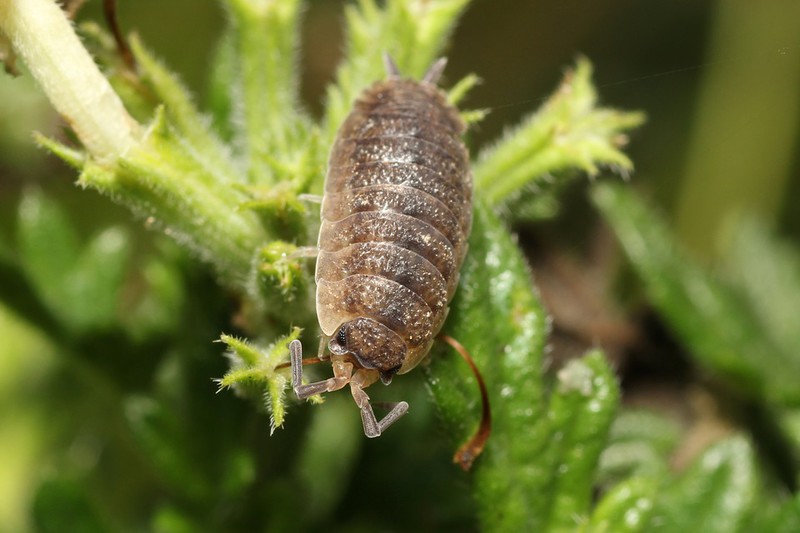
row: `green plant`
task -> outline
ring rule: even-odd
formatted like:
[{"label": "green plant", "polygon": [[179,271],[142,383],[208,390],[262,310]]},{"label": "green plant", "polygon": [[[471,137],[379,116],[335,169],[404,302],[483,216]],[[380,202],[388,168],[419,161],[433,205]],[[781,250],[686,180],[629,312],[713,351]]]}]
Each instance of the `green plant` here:
[{"label": "green plant", "polygon": [[[134,38],[135,76],[116,57],[105,33],[87,28],[98,57],[107,61],[109,83],[98,72],[53,2],[0,0],[0,29],[69,122],[84,147],[80,150],[39,135],[38,142],[81,172],[78,184],[114,199],[167,237],[137,259],[139,296],[127,300],[118,292],[132,262],[137,241],[126,228],[110,228],[83,242],[56,202],[34,190],[20,204],[16,249],[2,247],[3,301],[46,333],[91,392],[70,402],[68,421],[104,427],[89,434],[111,451],[91,464],[126,472],[124,488],[81,467],[59,469],[40,484],[34,504],[35,523],[43,530],[141,528],[170,531],[316,527],[338,520],[342,527],[413,526],[409,517],[390,516],[369,507],[398,493],[424,507],[443,525],[475,527],[465,490],[441,502],[438,495],[455,490],[445,452],[467,437],[478,419],[476,386],[466,367],[444,348],[436,346],[424,376],[441,419],[438,454],[423,463],[428,487],[404,474],[404,457],[425,457],[429,400],[421,396],[419,377],[404,394],[412,399],[415,418],[367,451],[352,406],[331,395],[322,407],[299,411],[287,420],[286,369],[288,340],[315,335],[310,266],[299,250],[313,241],[318,217],[298,196],[321,193],[325,161],[334,133],[360,90],[383,76],[379,50],[390,52],[404,73],[418,78],[442,50],[467,0],[359,2],[346,8],[347,49],[318,122],[299,105],[297,64],[300,1],[224,0],[229,22],[215,55],[210,118],[203,115],[176,77]],[[672,530],[697,520],[718,531],[739,530],[765,524],[791,531],[800,500],[769,492],[759,473],[752,446],[741,436],[719,443],[678,478],[669,473],[665,458],[676,442],[676,430],[654,416],[642,428],[661,428],[661,441],[645,430],[624,432],[633,414],[619,411],[619,386],[599,349],[569,363],[553,377],[544,372],[547,319],[521,253],[500,213],[513,213],[513,219],[540,220],[557,212],[561,190],[578,170],[595,176],[603,166],[627,173],[633,165],[621,151],[625,132],[641,124],[644,116],[598,107],[589,62],[580,58],[551,99],[494,145],[479,152],[474,167],[477,198],[469,252],[445,331],[468,346],[489,385],[495,433],[469,477],[482,530]],[[698,334],[701,322],[729,316],[739,302],[727,295],[702,308],[684,288],[690,278],[709,288],[703,270],[656,249],[634,254],[638,241],[669,243],[669,235],[622,189],[597,187],[593,196],[619,234],[652,292],[652,298],[709,369],[780,409],[781,427],[798,435],[791,380],[751,363],[749,350],[723,326],[712,335]],[[216,384],[253,398],[270,416],[270,423],[224,393],[214,396]],[[772,337],[792,365],[792,329],[782,325]],[[753,318],[736,314],[735,321],[764,352],[772,345],[757,337]],[[625,446],[646,450],[647,461],[611,464]],[[455,85],[449,96],[458,101],[477,80],[471,75]],[[45,39],[32,29],[45,18],[57,28]],[[341,507],[357,496],[360,504],[355,517],[343,517]],[[222,367],[221,344],[208,345],[215,337],[228,347],[229,368]],[[86,105],[85,96],[99,87],[102,105]],[[69,50],[69,61],[53,62],[54,49]],[[349,480],[359,461],[368,461],[361,478]],[[235,326],[246,340],[220,331]],[[214,285],[196,260],[212,269]],[[229,294],[236,302],[235,321],[231,318]],[[478,120],[481,112],[464,112],[468,120]]]}]

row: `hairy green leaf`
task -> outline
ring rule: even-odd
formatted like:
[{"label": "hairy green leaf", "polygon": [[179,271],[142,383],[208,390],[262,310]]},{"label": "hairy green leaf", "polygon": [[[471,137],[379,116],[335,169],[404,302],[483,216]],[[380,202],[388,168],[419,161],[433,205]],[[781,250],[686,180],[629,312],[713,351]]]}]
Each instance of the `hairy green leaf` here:
[{"label": "hairy green leaf", "polygon": [[275,368],[288,360],[288,344],[299,337],[301,330],[295,327],[290,334],[278,339],[268,347],[263,349],[249,342],[227,335],[222,335],[220,340],[230,348],[226,354],[231,362],[231,369],[218,382],[220,388],[233,388],[242,394],[262,394],[270,420],[272,431],[283,425],[285,416],[285,403],[284,392],[288,382],[287,371],[280,371]]},{"label": "hairy green leaf", "polygon": [[130,237],[122,227],[112,227],[105,230],[91,240],[83,250],[72,270],[65,289],[69,292],[70,310],[70,320],[84,330],[112,327],[118,320],[119,298],[131,253]]},{"label": "hairy green leaf", "polygon": [[21,265],[38,291],[42,300],[67,328],[74,332],[86,331],[96,328],[111,327],[117,320],[118,299],[130,255],[130,245],[128,233],[120,227],[109,228],[94,237],[84,246],[80,245],[77,233],[60,205],[39,192],[31,191],[23,197],[19,210],[18,241]]},{"label": "hairy green leaf", "polygon": [[542,489],[548,492],[544,499],[551,503],[543,505],[542,516],[548,516],[547,523],[551,530],[573,529],[583,517],[588,517],[596,469],[619,399],[619,391],[615,376],[608,365],[602,352],[595,350],[581,359],[570,361],[558,374],[558,381],[548,406],[547,419],[550,431],[545,450],[538,464],[549,468],[549,475],[543,480]]},{"label": "hairy green leaf", "polygon": [[676,423],[654,413],[643,411],[624,410],[618,414],[611,427],[608,446],[604,450],[601,456],[598,477],[601,484],[609,484],[617,480],[624,479],[633,475],[656,476],[665,474],[668,470],[667,457],[680,440],[680,429]]},{"label": "hairy green leaf", "polygon": [[[474,169],[476,187],[490,205],[500,204],[523,192],[535,199],[562,181],[577,169],[594,176],[598,173],[601,164],[625,173],[632,169],[632,163],[620,149],[627,140],[623,133],[642,124],[645,116],[641,113],[619,111],[597,107],[597,94],[591,82],[592,67],[587,59],[581,58],[574,69],[567,73],[561,86],[537,112],[530,115],[492,147],[485,149],[480,153]],[[561,173],[562,179],[552,177]]]},{"label": "hairy green leaf", "polygon": [[642,279],[649,299],[701,365],[719,374],[752,394],[780,402],[800,400],[800,390],[797,386],[796,373],[787,370],[787,360],[766,336],[752,308],[748,306],[742,294],[692,261],[678,248],[665,224],[632,192],[623,187],[599,183],[593,190],[593,200],[610,223],[635,269]]},{"label": "hairy green leaf", "polygon": [[708,450],[675,482],[661,489],[649,521],[648,531],[724,531],[728,532],[747,531],[760,504],[760,482],[753,450],[748,442],[742,437],[734,437],[717,444]]},{"label": "hairy green leaf", "polygon": [[[491,401],[493,430],[486,449],[475,465],[475,489],[479,504],[479,516],[485,529],[502,531],[574,526],[574,516],[588,513],[594,471],[617,403],[616,381],[599,351],[571,364],[560,373],[558,384],[548,407],[542,375],[544,341],[546,330],[545,314],[530,284],[530,273],[516,245],[496,215],[478,201],[468,256],[462,269],[461,285],[452,305],[445,332],[455,338],[470,351],[487,384]],[[452,434],[463,440],[471,433],[479,417],[480,399],[475,381],[466,365],[447,348],[437,346],[427,370],[428,384]]]},{"label": "hairy green leaf", "polygon": [[237,209],[245,198],[233,188],[219,180],[168,125],[163,112],[158,114],[145,139],[118,162],[118,168],[112,170],[89,161],[84,167],[79,184],[94,188],[122,202],[143,217],[151,226],[163,228],[165,232],[206,261],[215,266],[222,279],[232,286],[244,285],[250,274],[252,259],[258,246],[265,238],[264,232],[253,213]]},{"label": "hairy green leaf", "polygon": [[131,41],[131,46],[141,73],[142,79],[155,94],[164,106],[169,121],[192,148],[194,155],[205,163],[210,172],[214,173],[221,182],[234,183],[243,181],[243,177],[233,166],[228,149],[224,146],[210,127],[210,121],[200,113],[187,90],[182,85],[177,77],[150,54],[138,38],[134,35]]},{"label": "hairy green leaf", "polygon": [[[535,463],[548,438],[542,368],[546,327],[545,314],[530,282],[530,272],[516,245],[499,219],[482,202],[476,202],[469,252],[462,268],[460,287],[452,303],[449,318],[443,330],[468,349],[486,381],[493,414],[493,431],[486,449],[475,465],[475,491],[480,503],[479,518],[486,528],[501,531],[528,529],[536,524],[541,505],[529,496],[538,493],[546,475]],[[471,434],[480,416],[480,398],[476,382],[469,369],[448,347],[436,346],[427,371],[429,387],[452,435],[460,442]]]},{"label": "hairy green leaf", "polygon": [[[800,330],[797,326],[800,312],[800,253],[797,249],[771,235],[765,226],[753,219],[743,219],[735,226],[725,259],[724,269],[731,283],[744,297],[748,305],[753,311],[753,317],[765,343],[774,348],[770,362],[764,361],[762,372],[767,380],[781,382],[779,375],[800,375]],[[800,397],[792,393],[796,399],[800,402]]]},{"label": "hairy green leaf", "polygon": [[37,190],[29,190],[23,197],[19,205],[17,235],[17,244],[20,255],[19,259],[31,282],[38,290],[42,298],[62,320],[68,320],[70,301],[66,292],[67,280],[80,254],[79,238],[73,225],[60,205]]},{"label": "hairy green leaf", "polygon": [[649,531],[649,521],[658,492],[659,484],[654,478],[633,477],[617,485],[600,500],[582,531],[594,533],[603,533],[644,532]]},{"label": "hairy green leaf", "polygon": [[[141,280],[150,294],[128,317],[115,316],[121,277],[129,252],[128,238],[117,229],[108,230],[82,248],[67,225],[51,221],[31,208],[21,233],[35,283],[50,302],[84,297],[71,308],[86,327],[101,328],[117,320],[130,338],[156,348],[148,358],[119,357],[99,370],[88,368],[93,379],[103,372],[138,391],[132,396],[126,388],[113,396],[129,440],[152,468],[146,486],[148,517],[127,528],[164,530],[283,528],[322,523],[364,494],[363,480],[350,477],[361,459],[383,475],[387,463],[404,469],[403,457],[374,457],[375,443],[365,444],[348,397],[336,394],[325,409],[313,409],[311,426],[267,440],[258,417],[251,426],[237,419],[221,397],[209,395],[207,377],[225,372],[206,357],[202,342],[221,328],[240,327],[256,342],[223,335],[231,365],[218,384],[253,396],[269,411],[273,430],[285,420],[287,344],[301,332],[276,337],[291,324],[307,324],[313,311],[301,247],[314,241],[308,230],[316,225],[298,193],[321,190],[325,162],[334,134],[358,94],[369,84],[386,77],[380,55],[390,53],[405,76],[419,78],[439,55],[469,0],[361,0],[344,8],[348,27],[345,57],[327,94],[328,106],[319,125],[302,108],[296,91],[301,0],[223,0],[230,20],[215,60],[210,120],[206,120],[176,77],[134,39],[138,70],[129,86],[147,89],[130,97],[143,112],[158,104],[147,131],[131,119],[122,150],[113,145],[102,161],[43,137],[39,142],[82,172],[80,182],[122,203],[212,267],[228,290],[224,299],[208,280],[169,263],[169,252],[156,251],[168,260],[143,261]],[[618,401],[617,381],[599,350],[570,363],[550,379],[544,376],[547,320],[515,240],[492,210],[532,184],[540,192],[529,204],[544,212],[557,206],[556,187],[550,187],[548,174],[557,172],[556,185],[573,171],[595,173],[602,164],[626,171],[631,163],[620,151],[624,132],[641,122],[641,116],[598,109],[588,62],[581,60],[571,78],[540,112],[483,155],[476,171],[478,198],[469,252],[445,331],[466,345],[483,371],[492,403],[494,432],[474,467],[473,488],[482,529],[499,531],[570,530],[585,524],[634,530],[647,518],[650,485],[630,483],[610,492],[594,515],[590,508],[598,463]],[[426,376],[448,434],[461,443],[479,422],[480,398],[474,376],[449,348],[437,347]],[[449,501],[430,503],[437,514],[454,514],[459,525],[468,511]],[[477,81],[469,74],[449,94],[455,102]],[[102,358],[87,344],[86,367]],[[102,35],[105,53],[115,49],[108,35]],[[373,525],[359,515],[352,529]],[[137,374],[126,381],[112,373],[127,375],[133,364]],[[480,117],[481,111],[463,113],[467,121]],[[387,490],[393,486],[392,475],[383,478]],[[49,238],[64,249],[48,249]],[[390,490],[382,500],[396,500]],[[161,352],[170,354],[160,366]]]},{"label": "hairy green leaf", "polygon": [[256,0],[226,0],[232,26],[233,43],[237,53],[233,80],[231,85],[237,96],[233,100],[238,144],[244,148],[248,182],[260,185],[273,184],[277,181],[290,179],[294,176],[275,172],[282,164],[291,167],[296,157],[302,157],[311,124],[299,106],[298,91],[297,51],[300,0],[287,0],[279,2],[264,2]]}]

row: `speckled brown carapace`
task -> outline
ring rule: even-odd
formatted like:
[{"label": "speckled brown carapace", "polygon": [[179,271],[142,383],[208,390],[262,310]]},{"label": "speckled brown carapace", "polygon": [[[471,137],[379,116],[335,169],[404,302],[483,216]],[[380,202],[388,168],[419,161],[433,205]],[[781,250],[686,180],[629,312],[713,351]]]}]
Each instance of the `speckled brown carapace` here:
[{"label": "speckled brown carapace", "polygon": [[429,350],[446,317],[449,302],[454,294],[471,224],[472,181],[467,150],[459,139],[465,128],[456,109],[447,102],[443,93],[435,85],[438,72],[419,81],[391,76],[365,90],[342,125],[332,148],[325,186],[316,275],[318,316],[322,332],[331,338],[331,351],[351,354],[362,368],[377,370],[386,383],[396,373],[404,373],[416,366]]}]

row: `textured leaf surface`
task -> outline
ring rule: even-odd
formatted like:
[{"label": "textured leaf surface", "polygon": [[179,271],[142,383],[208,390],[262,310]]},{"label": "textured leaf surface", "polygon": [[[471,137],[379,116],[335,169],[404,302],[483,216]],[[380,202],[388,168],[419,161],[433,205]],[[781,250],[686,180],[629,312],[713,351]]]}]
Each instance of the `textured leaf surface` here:
[{"label": "textured leaf surface", "polygon": [[[438,56],[469,0],[360,0],[346,7],[346,51],[319,125],[301,107],[297,92],[301,1],[225,0],[230,22],[217,57],[214,132],[176,77],[134,40],[140,70],[129,73],[131,87],[144,88],[156,115],[132,146],[100,165],[92,156],[47,140],[40,142],[81,171],[81,182],[122,203],[214,269],[227,294],[185,263],[176,268],[148,261],[142,271],[145,285],[165,301],[144,301],[137,312],[150,316],[125,331],[149,349],[129,347],[96,374],[109,377],[114,418],[108,426],[125,428],[122,438],[147,466],[133,497],[119,504],[126,529],[241,530],[319,527],[362,503],[402,501],[392,491],[364,494],[376,484],[387,489],[427,482],[413,504],[434,523],[472,523],[471,507],[460,503],[468,489],[440,501],[426,496],[453,490],[452,475],[437,457],[429,460],[425,479],[409,476],[405,461],[429,445],[427,431],[406,448],[402,434],[370,442],[364,439],[347,393],[336,395],[326,408],[312,410],[313,422],[304,435],[301,423],[268,440],[263,417],[238,418],[246,412],[213,395],[208,378],[225,372],[205,342],[224,328],[242,329],[254,342],[223,335],[232,365],[219,384],[254,394],[272,415],[272,428],[283,423],[288,370],[275,368],[285,361],[289,324],[305,324],[314,306],[301,289],[307,275],[296,248],[314,241],[309,236],[317,222],[298,199],[298,192],[319,192],[332,136],[361,90],[385,76],[380,54],[388,51],[406,76],[419,78]],[[616,380],[599,351],[570,363],[552,378],[543,376],[547,320],[516,242],[492,210],[532,183],[543,191],[552,171],[597,171],[602,164],[626,170],[631,164],[619,150],[621,131],[641,121],[641,116],[597,110],[588,62],[582,61],[571,79],[542,113],[524,124],[486,153],[478,169],[478,197],[471,247],[446,331],[467,346],[486,375],[494,413],[494,433],[473,471],[474,495],[483,529],[496,531],[571,530],[591,519],[590,507],[597,464],[618,399]],[[35,264],[33,279],[57,301],[78,293],[89,297],[72,308],[88,324],[101,327],[114,308],[127,239],[112,228],[83,248],[67,234],[57,237],[64,250],[47,250],[48,224],[62,233],[67,226],[32,218],[27,258]],[[474,377],[451,350],[439,347],[429,367],[428,380],[449,432],[458,443],[477,425],[480,402]],[[620,494],[597,519],[612,522],[633,501]],[[354,513],[353,530],[386,523],[378,508],[373,515]],[[476,80],[468,75],[449,95],[457,100]],[[105,469],[90,472],[97,487],[110,485]],[[107,354],[110,343],[91,352],[87,367]],[[539,196],[542,205],[557,205],[553,190]],[[65,264],[79,264],[80,274],[74,277]],[[109,445],[108,449],[110,463],[119,456]]]},{"label": "textured leaf surface", "polygon": [[714,531],[725,532],[746,531],[760,505],[759,481],[753,449],[744,438],[735,437],[717,444],[705,452],[676,482],[664,487],[660,493],[649,522],[649,531]]},{"label": "textured leaf surface", "polygon": [[67,287],[70,293],[68,300],[70,302],[71,320],[85,330],[93,328],[110,328],[117,322],[119,299],[124,277],[130,256],[130,239],[127,232],[119,227],[112,227],[105,230],[92,239],[82,251],[81,256],[73,267]]},{"label": "textured leaf surface", "polygon": [[539,110],[525,118],[499,142],[481,152],[474,170],[476,186],[491,205],[508,200],[526,187],[526,202],[532,200],[541,203],[543,194],[554,201],[551,189],[563,180],[553,179],[554,174],[579,170],[595,176],[599,165],[605,165],[626,172],[632,169],[632,163],[620,149],[624,141],[623,132],[640,125],[644,120],[644,114],[619,111],[597,107],[597,93],[591,82],[592,67],[588,60],[581,58],[574,69],[568,72],[559,88]]},{"label": "textured leaf surface", "polygon": [[[483,205],[476,204],[469,254],[461,271],[461,284],[452,305],[445,332],[458,340],[470,351],[487,384],[493,411],[493,433],[484,454],[474,465],[481,519],[487,527],[500,530],[531,525],[528,517],[537,511],[536,498],[544,473],[532,463],[548,438],[542,378],[542,360],[546,329],[545,313],[530,284],[530,273],[517,247],[497,217]],[[428,370],[428,383],[447,424],[460,442],[470,434],[479,419],[480,399],[475,381],[467,367],[455,354],[437,345]]]},{"label": "textured leaf surface", "polygon": [[80,254],[79,238],[74,227],[61,207],[54,201],[37,190],[30,190],[23,198],[19,206],[17,236],[17,242],[21,262],[30,280],[40,293],[41,297],[62,319],[66,319],[69,312],[69,305],[65,292],[66,281]]},{"label": "textured leaf surface", "polygon": [[635,475],[657,476],[666,474],[669,469],[667,458],[672,450],[678,443],[681,436],[679,426],[670,420],[651,412],[624,410],[618,414],[611,427],[608,444],[601,455],[598,476],[598,481],[603,485]]},{"label": "textured leaf surface", "polygon": [[800,390],[797,386],[797,372],[787,371],[787,361],[765,335],[753,310],[748,306],[742,294],[692,261],[678,248],[665,224],[632,192],[624,187],[601,184],[593,189],[593,199],[614,230],[631,262],[641,278],[650,301],[678,335],[700,364],[733,382],[752,394],[783,402],[800,400]]},{"label": "textured leaf surface", "polygon": [[231,89],[236,95],[232,100],[236,116],[238,144],[244,147],[243,157],[246,163],[248,181],[258,184],[267,184],[292,177],[279,175],[280,161],[290,165],[297,155],[303,152],[310,123],[298,104],[298,72],[296,68],[299,30],[300,0],[287,0],[279,2],[263,2],[251,0],[226,0],[234,31],[231,35],[236,53]]},{"label": "textured leaf surface", "polygon": [[[470,351],[486,381],[492,406],[493,431],[485,451],[475,464],[475,490],[480,503],[479,516],[485,529],[502,531],[574,526],[575,516],[587,513],[595,467],[617,402],[616,381],[599,352],[571,364],[562,371],[548,407],[542,371],[546,321],[541,305],[530,284],[530,273],[514,241],[496,215],[479,203],[476,207],[469,254],[462,270],[461,285],[452,306],[445,332],[457,339]],[[448,349],[440,346],[435,349],[428,371],[428,384],[452,434],[463,440],[471,433],[479,417],[480,399],[475,381],[466,365]]]},{"label": "textured leaf surface", "polygon": [[80,243],[76,230],[58,203],[36,191],[30,191],[23,198],[19,208],[18,243],[21,264],[24,268],[31,283],[37,290],[41,299],[72,332],[86,331],[95,328],[109,327],[116,321],[118,298],[130,255],[130,245],[128,233],[120,227],[109,228],[95,236],[84,245]]},{"label": "textured leaf surface", "polygon": [[148,52],[138,38],[134,34],[131,43],[143,80],[155,93],[164,106],[171,122],[177,130],[193,148],[196,156],[204,161],[221,182],[233,183],[240,180],[240,174],[235,171],[229,157],[229,152],[209,127],[209,121],[197,109],[190,94],[183,86],[177,77]]},{"label": "textured leaf surface", "polygon": [[[753,314],[753,318],[763,339],[763,343],[771,348],[771,358],[763,364],[761,369],[766,380],[783,384],[787,375],[800,376],[800,328],[797,321],[800,316],[800,251],[772,235],[764,225],[753,219],[744,219],[735,226],[725,258],[724,270],[733,286],[742,294]],[[783,399],[800,401],[795,387],[786,384],[790,389]]]},{"label": "textured leaf surface", "polygon": [[538,464],[549,463],[550,472],[543,486],[546,500],[551,499],[548,523],[551,530],[573,529],[589,514],[596,468],[619,402],[619,389],[614,375],[601,351],[595,350],[581,359],[570,361],[558,374],[558,381],[548,409],[548,417],[550,433],[544,460],[540,460]]},{"label": "textured leaf surface", "polygon": [[288,383],[287,370],[280,371],[275,368],[288,359],[288,344],[299,337],[300,329],[295,327],[291,334],[280,338],[266,348],[262,348],[252,343],[227,335],[221,335],[221,341],[228,346],[227,356],[231,361],[231,369],[218,381],[220,388],[233,388],[242,393],[261,395],[264,399],[266,408],[269,414],[272,431],[283,425],[285,414],[285,389]]},{"label": "textured leaf surface", "polygon": [[617,485],[602,498],[596,507],[584,530],[591,533],[642,532],[648,531],[649,523],[649,518],[652,513],[658,489],[658,482],[652,479],[644,478],[631,478]]}]

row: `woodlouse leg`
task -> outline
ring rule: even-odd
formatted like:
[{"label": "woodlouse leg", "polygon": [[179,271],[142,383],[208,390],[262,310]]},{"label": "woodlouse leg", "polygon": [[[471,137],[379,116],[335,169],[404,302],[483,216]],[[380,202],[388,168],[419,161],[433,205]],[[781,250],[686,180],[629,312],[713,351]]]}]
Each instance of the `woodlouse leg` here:
[{"label": "woodlouse leg", "polygon": [[325,353],[325,349],[329,340],[325,336],[321,336],[319,345],[317,357],[322,361],[329,359],[330,355]]},{"label": "woodlouse leg", "polygon": [[323,196],[312,194],[305,193],[298,195],[298,199],[302,201],[306,201],[311,203],[322,204],[323,200]]},{"label": "woodlouse leg", "polygon": [[332,358],[332,364],[334,377],[324,380],[307,384],[302,384],[302,343],[298,340],[293,340],[289,345],[291,360],[292,385],[298,399],[303,399],[326,392],[331,392],[343,388],[346,384],[350,382],[353,372],[353,365],[339,358]]},{"label": "woodlouse leg", "polygon": [[378,377],[376,371],[357,370],[350,380],[351,392],[356,403],[361,411],[362,421],[365,434],[368,438],[374,438],[379,436],[392,424],[404,415],[408,410],[408,403],[404,401],[392,403],[381,403],[376,405],[384,406],[390,408],[390,411],[378,422],[367,394],[363,389],[376,381]]},{"label": "woodlouse leg", "polygon": [[319,249],[315,246],[302,246],[304,247],[299,247],[289,254],[289,258],[293,259],[306,258],[317,258],[319,253]]}]

